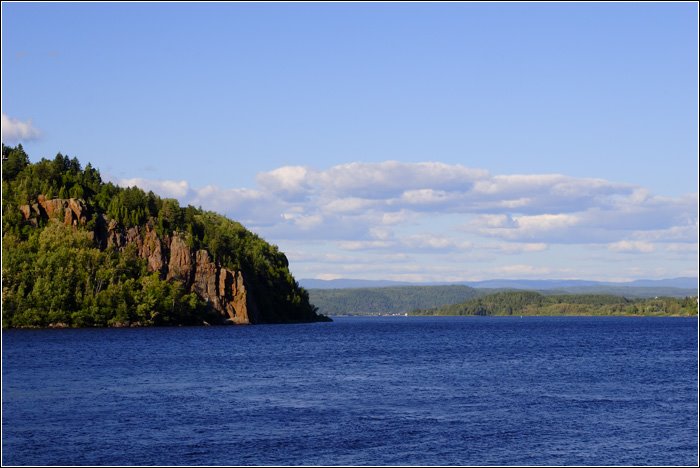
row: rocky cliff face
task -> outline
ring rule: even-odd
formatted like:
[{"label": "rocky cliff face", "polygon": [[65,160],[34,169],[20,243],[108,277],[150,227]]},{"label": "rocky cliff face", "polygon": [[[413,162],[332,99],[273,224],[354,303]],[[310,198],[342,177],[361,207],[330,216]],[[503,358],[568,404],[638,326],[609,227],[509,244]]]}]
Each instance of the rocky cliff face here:
[{"label": "rocky cliff face", "polygon": [[24,220],[36,226],[39,218],[50,219],[62,219],[66,225],[85,225],[88,219],[87,210],[85,204],[82,200],[73,198],[67,199],[46,199],[43,195],[39,195],[36,202],[30,205],[24,205],[20,206],[20,210],[23,216]]},{"label": "rocky cliff face", "polygon": [[[238,324],[249,324],[260,323],[264,320],[253,297],[249,293],[243,273],[226,269],[214,261],[207,250],[195,250],[189,247],[184,237],[178,234],[159,236],[149,221],[145,226],[122,229],[115,220],[109,220],[103,215],[96,215],[93,237],[99,248],[115,248],[122,251],[130,245],[135,245],[139,256],[147,260],[149,271],[158,272],[164,279],[182,282],[186,289],[195,293],[220,315],[222,322]],[[36,203],[19,207],[24,221],[37,227],[39,219],[50,219],[61,221],[70,226],[85,226],[93,217],[82,200],[76,199],[48,199],[40,195]]]}]

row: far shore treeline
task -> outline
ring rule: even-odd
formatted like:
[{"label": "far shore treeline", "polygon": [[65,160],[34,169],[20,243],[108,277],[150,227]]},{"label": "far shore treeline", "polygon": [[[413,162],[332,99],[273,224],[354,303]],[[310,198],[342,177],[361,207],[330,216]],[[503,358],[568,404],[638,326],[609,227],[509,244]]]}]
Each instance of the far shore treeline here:
[{"label": "far shore treeline", "polygon": [[497,316],[520,315],[557,316],[561,315],[578,316],[604,316],[608,315],[639,316],[693,316],[698,314],[698,304],[697,297],[678,298],[674,297],[661,297],[638,299],[630,299],[623,297],[610,295],[580,294],[547,295],[531,291],[505,291],[471,299],[465,302],[423,310],[412,311],[413,315],[468,315],[475,316],[492,315]]},{"label": "far shore treeline", "polygon": [[[697,315],[697,296],[687,289],[675,288],[645,288],[635,287],[619,288],[624,294],[598,292],[576,293],[553,291],[506,290],[489,288],[476,288],[464,285],[438,285],[424,286],[400,286],[334,289],[309,289],[309,296],[312,303],[316,305],[321,313],[331,315],[563,315]],[[667,293],[672,290],[675,296],[663,296],[657,293],[662,290]]]}]

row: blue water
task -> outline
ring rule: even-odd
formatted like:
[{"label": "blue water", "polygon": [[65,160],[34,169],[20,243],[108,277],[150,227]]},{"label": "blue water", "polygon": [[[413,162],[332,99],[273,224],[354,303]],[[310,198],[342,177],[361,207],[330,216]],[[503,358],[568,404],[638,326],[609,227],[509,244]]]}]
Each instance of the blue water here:
[{"label": "blue water", "polygon": [[695,465],[698,460],[698,321],[694,318],[604,318],[358,317],[337,319],[332,323],[231,327],[3,331],[2,390],[2,463],[16,465],[461,465]]}]

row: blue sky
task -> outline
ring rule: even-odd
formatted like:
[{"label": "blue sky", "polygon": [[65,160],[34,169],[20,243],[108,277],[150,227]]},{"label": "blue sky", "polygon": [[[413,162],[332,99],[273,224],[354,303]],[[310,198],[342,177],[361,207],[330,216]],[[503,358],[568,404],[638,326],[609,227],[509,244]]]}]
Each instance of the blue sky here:
[{"label": "blue sky", "polygon": [[408,4],[354,3],[66,4],[2,3],[2,141],[11,145],[21,141],[33,160],[63,152],[100,168],[103,177],[125,185],[132,184],[236,218],[287,252],[295,277],[448,281],[499,278],[568,278],[618,280],[698,275],[698,12],[696,3],[490,3]]}]

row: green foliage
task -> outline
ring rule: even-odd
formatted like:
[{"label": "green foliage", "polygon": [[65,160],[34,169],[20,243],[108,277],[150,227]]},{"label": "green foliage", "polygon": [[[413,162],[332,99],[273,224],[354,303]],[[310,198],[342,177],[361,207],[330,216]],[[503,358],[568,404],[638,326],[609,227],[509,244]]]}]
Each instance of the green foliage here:
[{"label": "green foliage", "polygon": [[479,297],[457,304],[412,312],[417,315],[592,315],[679,315],[688,316],[697,315],[698,311],[697,297],[674,298],[670,297],[639,299],[629,299],[621,296],[588,294],[546,295],[530,291],[505,291]]},{"label": "green foliage", "polygon": [[192,294],[186,294],[179,283],[170,283],[158,278],[157,274],[147,274],[145,261],[137,256],[134,248],[128,248],[120,255],[94,247],[91,237],[87,231],[75,230],[60,223],[49,223],[45,229],[34,231],[25,242],[11,234],[5,235],[3,241],[3,327],[18,327],[46,326],[59,323],[72,326],[101,326],[136,323],[144,325],[170,325],[188,323],[200,323],[206,315],[205,305]]},{"label": "green foliage", "polygon": [[444,286],[413,286],[335,289],[313,289],[309,290],[310,301],[316,305],[321,312],[328,315],[361,315],[398,314],[410,312],[417,309],[423,309],[461,302],[474,297],[479,294],[478,290],[467,286],[459,285],[448,285]]},{"label": "green foliage", "polygon": [[22,145],[20,144],[15,148],[8,147],[2,144],[2,180],[10,180],[16,177],[29,163],[29,159],[27,155],[24,151]]},{"label": "green foliage", "polygon": [[[161,237],[178,233],[184,237],[191,248],[208,250],[219,264],[231,270],[242,270],[249,289],[269,323],[318,320],[315,307],[309,303],[308,293],[300,287],[289,272],[287,259],[279,250],[237,223],[219,215],[189,206],[182,208],[175,199],[164,199],[135,187],[123,188],[102,181],[99,172],[89,164],[83,170],[78,160],[58,153],[53,160],[43,159],[32,165],[20,144],[16,148],[3,146],[3,327],[45,326],[60,323],[70,326],[113,326],[137,323],[143,325],[199,324],[214,317],[204,302],[177,282],[167,282],[156,273],[148,273],[145,260],[138,257],[134,244],[120,252],[99,249],[92,239],[100,227],[99,219],[115,220],[122,229],[151,223]],[[81,198],[93,216],[80,230],[66,227],[59,223],[39,220],[38,227],[24,222],[19,209],[21,205],[35,204],[39,195],[49,198]]]}]

